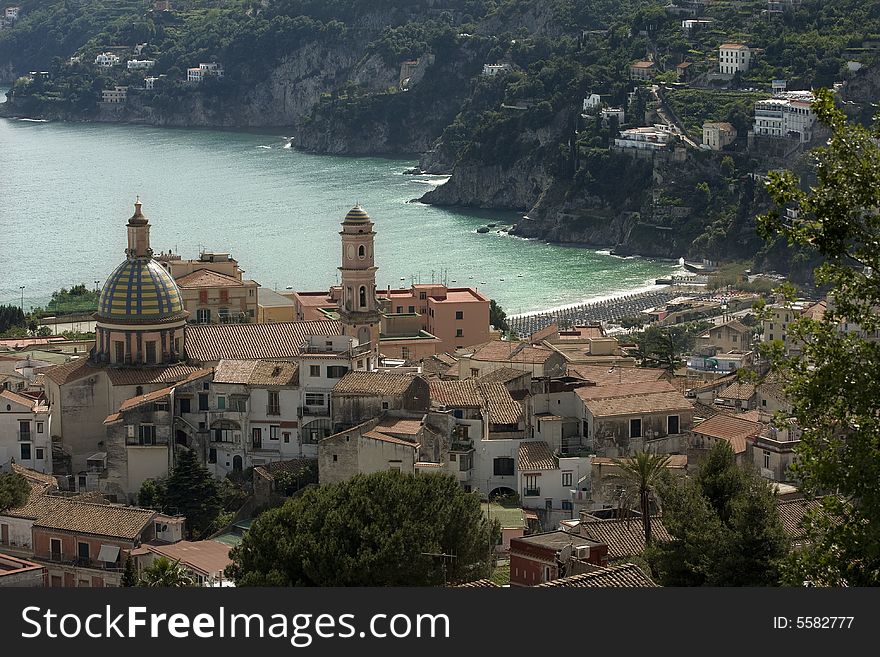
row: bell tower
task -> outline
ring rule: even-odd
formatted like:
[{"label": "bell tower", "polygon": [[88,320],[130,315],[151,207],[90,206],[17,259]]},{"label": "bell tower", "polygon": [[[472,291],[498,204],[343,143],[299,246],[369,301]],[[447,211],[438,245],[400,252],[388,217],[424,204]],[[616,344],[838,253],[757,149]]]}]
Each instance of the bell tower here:
[{"label": "bell tower", "polygon": [[376,296],[376,274],[377,268],[374,263],[374,239],[373,222],[365,210],[358,204],[349,211],[341,225],[342,266],[340,267],[342,292],[339,315],[343,326],[343,334],[357,338],[361,345],[369,343],[372,351],[372,361],[370,369],[378,364],[379,349],[380,319]]}]

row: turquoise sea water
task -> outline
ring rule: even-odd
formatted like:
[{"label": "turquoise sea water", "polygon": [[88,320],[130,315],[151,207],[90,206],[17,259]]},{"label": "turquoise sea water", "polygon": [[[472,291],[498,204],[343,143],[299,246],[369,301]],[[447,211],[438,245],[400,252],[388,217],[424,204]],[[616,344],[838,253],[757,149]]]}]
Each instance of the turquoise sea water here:
[{"label": "turquoise sea water", "polygon": [[638,258],[615,258],[603,250],[558,246],[497,233],[477,234],[476,229],[490,221],[507,226],[518,217],[512,214],[438,208],[410,202],[443,178],[402,174],[415,163],[409,160],[305,155],[285,147],[284,135],[103,124],[71,124],[0,119],[0,260],[5,275],[0,280],[0,303],[19,303],[24,284],[24,307],[45,304],[53,290],[76,283],[100,284],[125,255],[127,221],[137,194],[152,225],[151,240],[155,251],[172,249],[186,258],[196,257],[200,249],[232,253],[249,277],[272,289],[317,290],[335,283],[340,253],[338,233],[340,220],[356,201],[365,206],[376,224],[377,284],[382,287],[445,279],[449,285],[473,285],[497,301],[511,314],[549,308],[646,286],[656,278],[678,270],[678,263]]}]

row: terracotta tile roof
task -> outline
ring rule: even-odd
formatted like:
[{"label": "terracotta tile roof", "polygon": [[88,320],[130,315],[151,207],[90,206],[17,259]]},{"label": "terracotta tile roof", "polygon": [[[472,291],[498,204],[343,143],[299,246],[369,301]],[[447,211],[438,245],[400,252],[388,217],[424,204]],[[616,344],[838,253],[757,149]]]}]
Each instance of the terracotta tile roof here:
[{"label": "terracotta tile roof", "polygon": [[517,342],[493,340],[476,347],[471,356],[473,360],[496,362],[511,362],[535,364],[543,364],[549,358],[555,354],[553,350],[542,347],[531,346],[528,342]]},{"label": "terracotta tile roof", "polygon": [[376,430],[371,430],[362,434],[363,437],[383,442],[407,446],[417,450],[418,445],[415,441],[401,439],[386,434]]},{"label": "terracotta tile roof", "polygon": [[701,385],[692,387],[691,389],[694,393],[709,392],[717,389],[724,388],[737,381],[738,376],[735,372],[718,378],[712,381],[707,382]]},{"label": "terracotta tile roof", "polygon": [[461,584],[455,585],[455,588],[500,588],[500,586],[491,580],[487,579],[481,579]]},{"label": "terracotta tile roof", "polygon": [[[641,518],[628,518],[624,519],[581,522],[579,527],[581,534],[596,541],[606,543],[608,547],[608,556],[611,561],[643,554],[645,547],[644,532]],[[651,528],[652,532],[652,540],[661,541],[667,541],[672,540],[659,516],[652,516]]]},{"label": "terracotta tile roof", "polygon": [[343,376],[334,386],[332,392],[335,395],[389,396],[400,395],[404,394],[414,381],[414,376],[406,374],[395,374],[378,372],[350,371]]},{"label": "terracotta tile roof", "polygon": [[724,409],[711,405],[704,404],[698,401],[692,400],[692,404],[694,409],[694,416],[703,418],[704,419],[708,419],[720,414],[725,414]]},{"label": "terracotta tile roof", "polygon": [[228,555],[232,546],[213,540],[204,540],[202,541],[181,541],[171,544],[148,544],[147,548],[151,551],[175,561],[179,561],[183,564],[207,576],[220,571],[233,562]]},{"label": "terracotta tile roof", "polygon": [[719,48],[728,49],[732,49],[741,50],[748,49],[747,45],[736,43],[724,43],[719,46]]},{"label": "terracotta tile roof", "polygon": [[578,325],[567,329],[559,331],[559,341],[574,340],[589,338],[599,338],[606,337],[606,333],[601,325]]},{"label": "terracotta tile roof", "polygon": [[654,66],[654,62],[650,61],[638,61],[631,64],[632,67],[641,68],[649,68]]},{"label": "terracotta tile roof", "polygon": [[258,361],[251,374],[248,380],[248,385],[253,386],[293,386],[298,385],[298,365],[294,363],[285,361]]},{"label": "terracotta tile roof", "polygon": [[663,379],[665,372],[661,369],[629,367],[611,368],[607,365],[567,364],[567,374],[592,382],[597,386],[605,386],[636,383],[656,381]]},{"label": "terracotta tile roof", "polygon": [[750,400],[756,394],[756,388],[755,384],[743,382],[734,382],[725,388],[717,395],[719,398],[746,401]]},{"label": "terracotta tile roof", "polygon": [[415,436],[420,432],[423,426],[421,420],[416,419],[392,417],[385,417],[380,419],[375,429],[383,433],[407,435]]},{"label": "terracotta tile roof", "polygon": [[0,397],[14,403],[24,406],[29,409],[34,409],[38,404],[32,399],[3,388],[0,392]]},{"label": "terracotta tile roof", "polygon": [[218,287],[244,287],[244,283],[233,277],[206,269],[199,269],[176,280],[179,288],[184,289]]},{"label": "terracotta tile roof", "polygon": [[757,385],[757,390],[762,396],[775,398],[779,401],[787,402],[787,396],[785,392],[785,382],[781,375],[777,372],[771,372]]},{"label": "terracotta tile roof", "polygon": [[332,336],[341,334],[341,323],[335,320],[312,321],[283,322],[263,324],[230,324],[190,325],[186,327],[185,344],[187,356],[195,361],[208,362],[219,361],[225,359],[290,359],[300,354],[300,347],[309,336]]},{"label": "terracotta tile roof", "polygon": [[143,530],[156,515],[155,511],[130,507],[80,502],[61,498],[61,502],[40,514],[34,523],[35,527],[133,540],[137,539]]},{"label": "terracotta tile roof", "polygon": [[486,374],[482,376],[478,377],[478,381],[485,384],[492,383],[506,384],[523,377],[527,377],[531,380],[531,373],[520,369],[503,367]]},{"label": "terracotta tile roof", "polygon": [[87,358],[78,358],[67,363],[45,370],[44,376],[59,385],[62,385],[70,381],[77,380],[89,374],[91,370],[99,368],[90,368]]},{"label": "terracotta tile roof", "polygon": [[628,563],[605,567],[599,567],[594,571],[558,579],[538,585],[534,588],[646,588],[659,587],[635,564]]},{"label": "terracotta tile roof", "polygon": [[66,498],[46,494],[46,488],[31,481],[31,493],[27,501],[23,504],[17,507],[10,508],[0,513],[0,515],[31,519],[35,520],[43,516],[48,514],[63,504],[67,502]]},{"label": "terracotta tile roof", "polygon": [[[683,469],[687,467],[688,460],[687,455],[681,454],[671,454],[667,456],[666,469]],[[617,459],[610,457],[593,457],[591,461],[592,465],[609,466],[614,466]],[[631,462],[633,459],[623,458],[619,461],[627,462]]]},{"label": "terracotta tile roof", "polygon": [[105,425],[109,425],[113,424],[122,420],[123,417],[121,412],[117,412],[111,414],[106,417],[103,423]]},{"label": "terracotta tile roof", "polygon": [[46,474],[27,468],[16,463],[12,463],[12,469],[13,471],[25,477],[31,483],[36,484],[43,488],[53,487],[57,485],[57,481],[53,475]]},{"label": "terracotta tile roof", "polygon": [[664,380],[652,380],[648,381],[600,386],[589,386],[578,388],[574,392],[583,400],[594,400],[620,398],[649,394],[677,392],[669,382]]},{"label": "terracotta tile roof", "polygon": [[195,373],[204,369],[195,365],[176,364],[161,367],[139,368],[126,368],[106,367],[102,368],[105,372],[113,385],[136,385],[166,383],[178,383]]},{"label": "terracotta tile roof", "polygon": [[429,381],[430,400],[435,403],[457,408],[484,408],[484,401],[476,381],[471,379],[462,381]]},{"label": "terracotta tile roof", "polygon": [[821,509],[821,501],[817,499],[808,500],[802,496],[793,498],[777,500],[777,506],[785,533],[791,540],[796,542],[801,541],[805,538],[806,534],[803,524],[804,515],[808,511],[815,512]]},{"label": "terracotta tile roof", "polygon": [[485,400],[488,413],[488,419],[491,424],[519,424],[523,418],[523,408],[521,404],[512,398],[507,388],[500,383],[479,383],[479,389]]},{"label": "terracotta tile roof", "polygon": [[447,366],[451,366],[456,364],[458,362],[458,358],[447,353],[440,353],[432,355],[432,358]]},{"label": "terracotta tile roof", "polygon": [[537,344],[546,339],[557,335],[559,331],[558,324],[552,323],[528,336],[528,342],[532,344]]},{"label": "terracotta tile roof", "polygon": [[745,453],[747,446],[748,440],[760,434],[764,426],[760,423],[742,419],[733,415],[719,414],[700,423],[692,429],[694,434],[712,437],[728,441],[736,454]]},{"label": "terracotta tile roof", "polygon": [[821,300],[803,310],[801,314],[804,317],[818,321],[822,320],[827,309],[827,300]]},{"label": "terracotta tile roof", "polygon": [[131,398],[123,402],[118,409],[121,414],[131,409],[163,399],[169,395],[175,387],[212,375],[213,370],[209,369],[198,369],[189,374],[181,380],[174,383],[174,384],[146,394]]},{"label": "terracotta tile roof", "polygon": [[258,362],[257,360],[246,360],[224,359],[219,361],[216,367],[213,382],[221,384],[237,384],[246,385]]},{"label": "terracotta tile roof", "polygon": [[547,442],[541,441],[535,441],[533,442],[524,442],[520,444],[518,455],[518,469],[522,471],[529,470],[554,470],[558,468],[558,463],[551,450]]},{"label": "terracotta tile roof", "polygon": [[655,413],[692,411],[693,407],[690,401],[677,391],[673,390],[666,392],[646,393],[629,396],[600,399],[584,399],[584,404],[593,416],[600,417],[627,415],[641,415]]}]

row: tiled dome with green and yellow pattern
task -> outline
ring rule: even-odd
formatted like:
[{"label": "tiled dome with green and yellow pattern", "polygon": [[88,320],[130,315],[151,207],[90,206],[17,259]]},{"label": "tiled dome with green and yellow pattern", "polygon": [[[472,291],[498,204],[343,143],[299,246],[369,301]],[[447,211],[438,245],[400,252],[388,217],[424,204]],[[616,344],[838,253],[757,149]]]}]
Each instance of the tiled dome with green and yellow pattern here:
[{"label": "tiled dome with green and yellow pattern", "polygon": [[99,300],[98,319],[107,322],[144,324],[170,322],[185,317],[184,308],[181,293],[171,274],[152,258],[130,258],[117,267],[104,284]]},{"label": "tiled dome with green and yellow pattern", "polygon": [[346,215],[343,224],[366,224],[372,220],[364,208],[357,203]]}]

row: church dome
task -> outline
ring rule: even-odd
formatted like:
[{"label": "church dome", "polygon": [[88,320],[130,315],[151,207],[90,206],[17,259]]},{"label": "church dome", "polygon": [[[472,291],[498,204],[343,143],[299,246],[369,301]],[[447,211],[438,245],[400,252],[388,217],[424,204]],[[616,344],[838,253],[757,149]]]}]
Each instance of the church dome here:
[{"label": "church dome", "polygon": [[364,208],[357,204],[347,213],[344,220],[343,224],[365,224],[371,221],[370,217]]},{"label": "church dome", "polygon": [[104,284],[99,300],[98,319],[103,322],[146,324],[169,322],[186,318],[181,293],[171,274],[152,258],[130,258],[117,267]]}]

